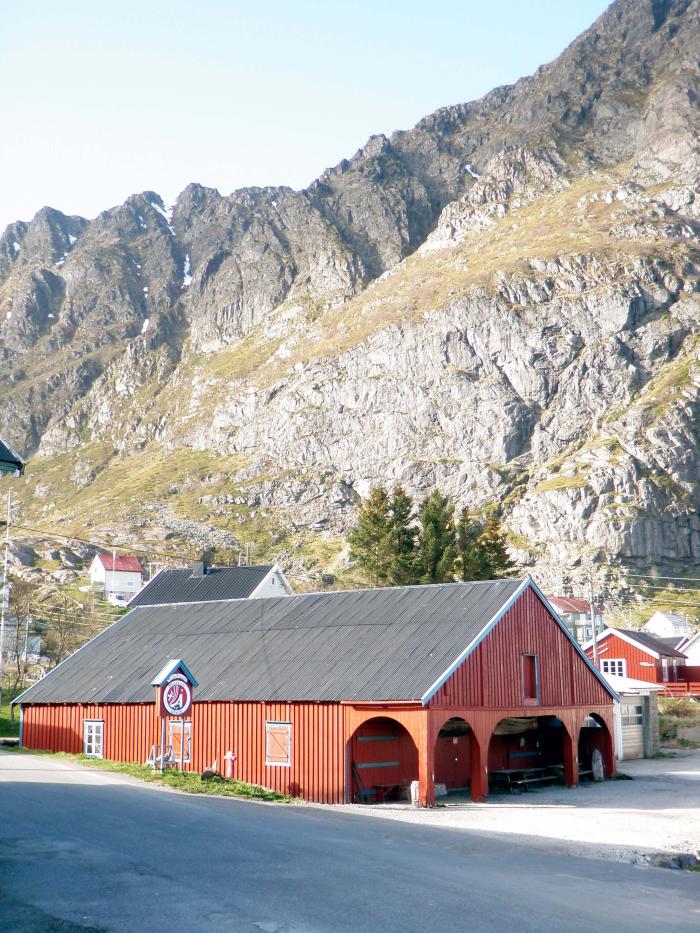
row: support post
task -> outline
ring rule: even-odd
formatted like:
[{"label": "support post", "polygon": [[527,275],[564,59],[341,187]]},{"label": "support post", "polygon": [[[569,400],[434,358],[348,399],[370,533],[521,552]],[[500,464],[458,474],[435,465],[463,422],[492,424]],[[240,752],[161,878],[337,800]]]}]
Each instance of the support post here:
[{"label": "support post", "polygon": [[162,773],[164,770],[164,757],[165,753],[166,731],[166,718],[161,716],[161,740],[160,769]]},{"label": "support post", "polygon": [[486,800],[488,796],[488,769],[487,765],[488,749],[488,739],[485,743],[478,740],[476,735],[472,730],[470,751],[471,757],[471,799],[475,802],[481,802]]},{"label": "support post", "polygon": [[579,782],[577,752],[578,740],[573,738],[570,733],[569,728],[563,727],[563,754],[564,776],[564,782],[567,787],[577,787]]},{"label": "support post", "polygon": [[434,773],[434,754],[432,730],[430,728],[430,712],[426,710],[420,717],[418,750],[419,766],[419,803],[421,807],[429,807],[434,806],[435,800]]}]

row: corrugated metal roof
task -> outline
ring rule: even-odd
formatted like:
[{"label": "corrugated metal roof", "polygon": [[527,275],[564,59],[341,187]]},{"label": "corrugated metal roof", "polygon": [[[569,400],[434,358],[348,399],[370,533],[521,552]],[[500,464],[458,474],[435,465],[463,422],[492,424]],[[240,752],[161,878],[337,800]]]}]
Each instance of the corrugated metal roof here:
[{"label": "corrugated metal roof", "polygon": [[419,700],[514,596],[523,580],[472,583],[378,589],[163,606],[149,606],[130,611],[23,694],[22,703],[106,702],[153,702],[151,682],[168,658],[182,658],[199,681],[196,700],[340,701],[345,700]]},{"label": "corrugated metal roof", "polygon": [[[658,654],[672,657],[683,658],[687,657],[683,653],[677,650],[663,638],[656,637],[644,632],[633,630],[621,630],[624,634],[642,646],[650,649]],[[611,629],[613,633],[619,630]]]},{"label": "corrugated metal roof", "polygon": [[231,600],[249,597],[272,570],[272,565],[262,566],[210,567],[203,576],[193,576],[191,569],[168,569],[160,571],[129,603],[131,608],[149,605],[155,605],[223,600]]},{"label": "corrugated metal roof", "polygon": [[0,439],[0,473],[17,473],[22,474],[25,466],[25,462],[9,444]]},{"label": "corrugated metal roof", "polygon": [[584,599],[573,597],[567,597],[547,595],[547,599],[555,608],[560,613],[571,613],[586,614],[590,613],[590,603]]},{"label": "corrugated metal roof", "polygon": [[98,553],[96,556],[106,571],[115,572],[132,572],[143,573],[142,567],[139,561],[135,556],[125,555],[115,555],[103,553]]}]

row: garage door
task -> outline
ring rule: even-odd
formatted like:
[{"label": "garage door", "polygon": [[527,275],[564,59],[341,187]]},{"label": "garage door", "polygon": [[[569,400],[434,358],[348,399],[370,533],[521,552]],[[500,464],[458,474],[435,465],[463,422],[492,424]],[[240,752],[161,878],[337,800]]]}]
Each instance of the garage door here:
[{"label": "garage door", "polygon": [[634,702],[622,702],[621,707],[622,735],[623,759],[640,758],[644,757],[643,712],[643,707],[641,701]]}]

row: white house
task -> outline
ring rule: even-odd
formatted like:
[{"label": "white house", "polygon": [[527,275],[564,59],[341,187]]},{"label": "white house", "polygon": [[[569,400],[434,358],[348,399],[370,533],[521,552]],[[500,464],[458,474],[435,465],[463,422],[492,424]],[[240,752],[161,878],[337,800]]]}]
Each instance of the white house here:
[{"label": "white house", "polygon": [[694,629],[687,616],[682,614],[670,612],[656,611],[643,627],[642,631],[647,632],[658,637],[670,638],[675,636],[682,637],[691,637],[694,633]]},{"label": "white house", "polygon": [[143,582],[143,570],[139,561],[136,557],[125,555],[116,555],[97,553],[94,558],[89,569],[89,576],[92,585],[100,590],[105,596],[114,595],[123,597],[128,601],[141,589]]},{"label": "white house", "polygon": [[[561,620],[565,623],[578,643],[582,644],[592,638],[594,633],[591,618],[591,603],[584,599],[575,597],[547,595],[547,599],[554,608]],[[600,608],[596,607],[595,614],[596,631],[600,632],[603,628],[602,616]]]}]

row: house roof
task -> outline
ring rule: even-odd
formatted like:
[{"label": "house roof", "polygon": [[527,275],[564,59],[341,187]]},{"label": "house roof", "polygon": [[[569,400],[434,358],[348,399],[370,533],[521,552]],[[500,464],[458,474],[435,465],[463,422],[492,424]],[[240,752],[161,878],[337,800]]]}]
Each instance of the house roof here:
[{"label": "house roof", "polygon": [[[657,656],[685,658],[686,656],[672,646],[673,639],[660,638],[641,631],[610,628],[600,634],[597,639],[599,643],[611,635],[616,635]],[[585,650],[593,645],[592,640],[582,646]]]},{"label": "house roof", "polygon": [[25,466],[25,462],[9,444],[0,439],[0,473],[22,474]]},{"label": "house roof", "polygon": [[663,691],[666,685],[658,684],[618,675],[608,673],[604,673],[602,676],[619,695],[630,694],[639,694]]},{"label": "house roof", "polygon": [[[21,703],[124,702],[154,702],[152,681],[169,658],[182,658],[200,682],[196,700],[329,701],[427,700],[529,586],[540,593],[530,579],[347,591],[139,608],[129,612],[21,695]],[[582,653],[582,661],[606,684]]]},{"label": "house roof", "polygon": [[244,566],[207,568],[204,576],[193,576],[191,569],[166,569],[159,572],[129,603],[131,608],[145,606],[238,599],[250,597],[257,588],[273,569],[273,565],[265,566]]},{"label": "house roof", "polygon": [[127,555],[118,555],[114,556],[111,554],[98,553],[96,556],[107,571],[124,572],[131,572],[144,573],[138,558]]},{"label": "house roof", "polygon": [[547,599],[555,608],[560,613],[566,614],[570,613],[585,614],[590,613],[590,603],[586,600],[574,597],[562,596],[552,596],[548,595]]}]

